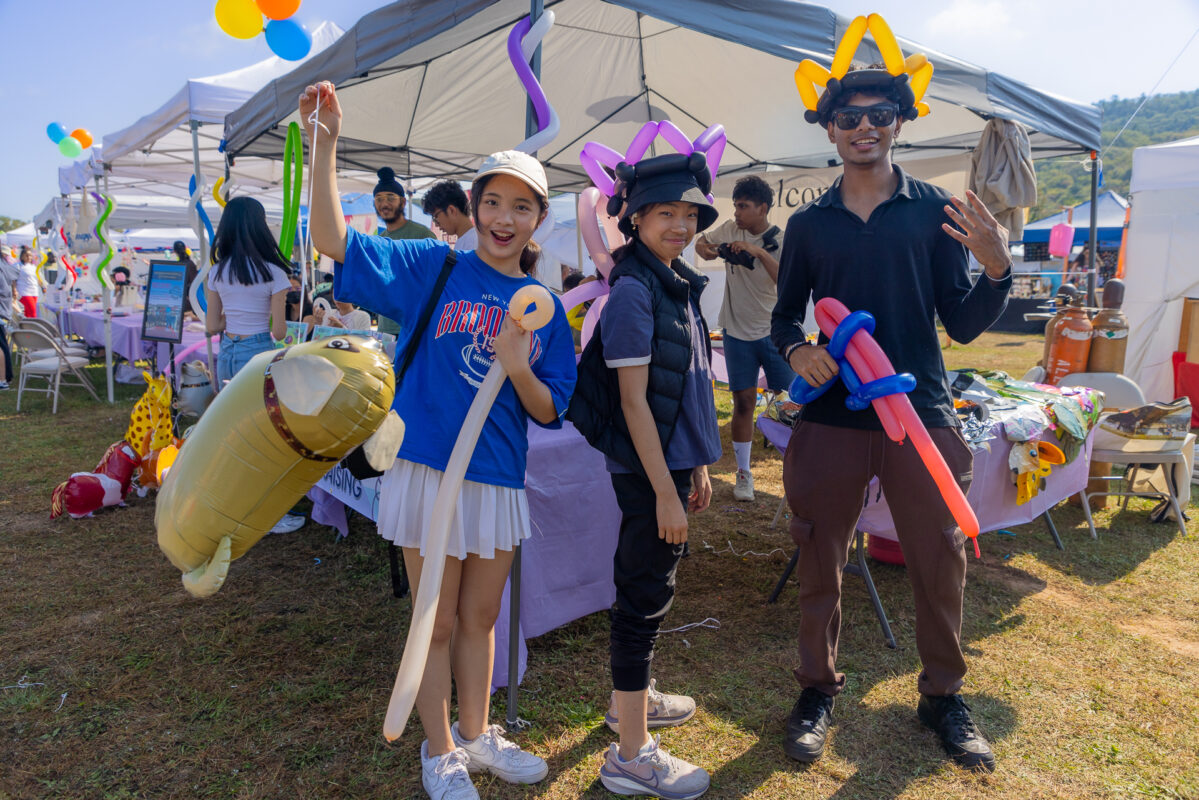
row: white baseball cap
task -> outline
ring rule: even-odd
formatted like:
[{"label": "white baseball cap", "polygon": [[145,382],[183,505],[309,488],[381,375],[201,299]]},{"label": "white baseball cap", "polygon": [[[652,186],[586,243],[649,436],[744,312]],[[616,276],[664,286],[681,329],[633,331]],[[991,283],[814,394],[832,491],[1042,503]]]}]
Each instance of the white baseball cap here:
[{"label": "white baseball cap", "polygon": [[516,150],[507,150],[494,153],[488,156],[476,174],[472,186],[473,195],[473,185],[486,176],[496,174],[506,174],[521,180],[530,186],[541,198],[548,200],[548,181],[542,164],[532,156]]}]

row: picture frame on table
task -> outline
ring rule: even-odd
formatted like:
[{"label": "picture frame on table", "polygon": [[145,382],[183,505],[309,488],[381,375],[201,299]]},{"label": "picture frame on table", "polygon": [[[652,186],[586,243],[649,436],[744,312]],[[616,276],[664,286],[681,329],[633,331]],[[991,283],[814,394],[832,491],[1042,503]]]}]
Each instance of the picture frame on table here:
[{"label": "picture frame on table", "polygon": [[142,326],[142,338],[146,340],[178,344],[182,341],[184,324],[184,306],[186,286],[185,266],[178,261],[150,260],[145,305]]},{"label": "picture frame on table", "polygon": [[275,342],[275,348],[279,349],[307,341],[309,328],[309,323],[297,321],[288,321],[286,324],[286,332],[283,340]]}]

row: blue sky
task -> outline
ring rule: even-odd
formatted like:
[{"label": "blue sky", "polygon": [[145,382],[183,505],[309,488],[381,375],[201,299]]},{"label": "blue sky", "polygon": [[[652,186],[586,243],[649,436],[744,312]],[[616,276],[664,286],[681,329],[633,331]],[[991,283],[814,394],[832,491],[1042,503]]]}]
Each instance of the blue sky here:
[{"label": "blue sky", "polygon": [[[57,168],[66,162],[44,133],[47,123],[60,120],[69,130],[84,126],[97,138],[123,128],[167,101],[190,78],[218,74],[252,64],[271,55],[262,37],[247,41],[232,40],[217,27],[213,15],[214,0],[47,0],[0,0],[0,106],[6,111],[0,129],[0,214],[28,220],[57,192]],[[944,0],[935,4],[910,0],[828,0],[825,4],[845,14],[882,13],[897,34],[1069,98],[1092,102],[1114,95],[1133,97],[1149,90],[1199,27],[1199,3],[1194,0],[1155,0],[1133,4],[1123,0]],[[348,29],[364,14],[386,3],[381,0],[304,0],[296,16],[311,29],[326,19]],[[1193,41],[1157,91],[1166,92],[1199,89],[1199,42]]]}]

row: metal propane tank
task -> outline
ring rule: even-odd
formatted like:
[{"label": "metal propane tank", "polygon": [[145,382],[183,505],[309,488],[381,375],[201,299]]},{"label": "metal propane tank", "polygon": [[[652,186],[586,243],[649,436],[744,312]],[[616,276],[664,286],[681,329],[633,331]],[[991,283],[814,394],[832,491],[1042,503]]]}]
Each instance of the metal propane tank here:
[{"label": "metal propane tank", "polygon": [[1047,376],[1049,371],[1050,359],[1050,351],[1053,339],[1053,331],[1057,322],[1065,316],[1067,308],[1071,300],[1079,293],[1074,284],[1066,283],[1060,286],[1053,300],[1057,310],[1046,324],[1044,334],[1044,342],[1042,359],[1039,363],[1044,367]]},{"label": "metal propane tank", "polygon": [[1052,332],[1052,340],[1046,372],[1046,383],[1056,385],[1065,375],[1086,371],[1091,344],[1092,326],[1087,311],[1083,306],[1086,296],[1079,294],[1073,298],[1064,315],[1055,322]]},{"label": "metal propane tank", "polygon": [[1115,278],[1104,283],[1102,301],[1103,307],[1091,322],[1093,327],[1090,351],[1087,368],[1087,372],[1107,372],[1123,374],[1129,329],[1127,318],[1122,311],[1125,287],[1123,281]]}]

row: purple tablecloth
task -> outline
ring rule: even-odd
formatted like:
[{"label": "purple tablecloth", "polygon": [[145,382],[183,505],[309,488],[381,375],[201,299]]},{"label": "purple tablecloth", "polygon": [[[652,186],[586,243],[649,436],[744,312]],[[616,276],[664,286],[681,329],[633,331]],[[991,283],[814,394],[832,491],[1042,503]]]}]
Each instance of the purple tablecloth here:
[{"label": "purple tablecloth", "polygon": [[[167,344],[145,341],[141,337],[143,314],[137,311],[128,315],[112,317],[112,351],[131,363],[148,358],[154,353],[153,346],[158,345],[158,364],[165,366],[168,350]],[[104,312],[76,309],[67,309],[61,313],[61,328],[65,334],[78,336],[93,347],[105,347]],[[177,351],[202,340],[204,333],[185,329],[181,343],[176,345]],[[206,349],[197,355],[201,361],[206,358]],[[214,342],[214,355],[218,348]]]},{"label": "purple tablecloth", "polygon": [[[560,430],[549,430],[530,424],[526,484],[533,534],[521,547],[522,561],[519,643],[519,677],[523,677],[527,661],[525,641],[586,615],[608,608],[613,601],[612,562],[621,517],[601,453],[591,448],[568,421]],[[313,520],[336,527],[345,535],[347,529],[343,502],[374,520],[378,511],[377,480],[357,481],[345,469],[335,468],[308,494],[314,500]],[[506,686],[509,645],[509,592],[506,587],[496,628],[493,687]]]},{"label": "purple tablecloth", "polygon": [[[1046,480],[1046,488],[1024,505],[1016,505],[1016,490],[1008,464],[1011,443],[1001,436],[974,446],[974,474],[967,498],[978,519],[981,533],[1031,522],[1053,506],[1084,488],[1087,482],[1094,430],[1089,435],[1083,452],[1069,464],[1053,468]],[[877,492],[877,479],[871,483],[865,507],[857,524],[858,528],[869,534],[895,540],[897,536],[885,496]],[[772,419],[759,417],[758,426],[769,442],[781,452],[785,451],[792,429]],[[1044,437],[1046,441],[1057,442],[1051,433]]]}]

